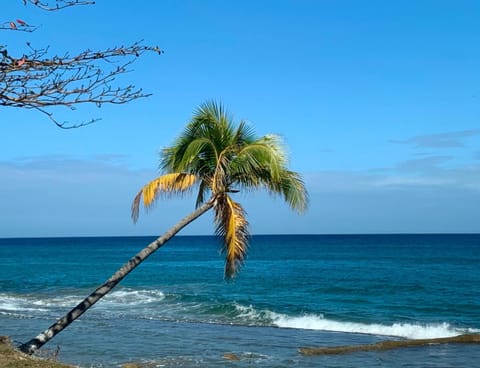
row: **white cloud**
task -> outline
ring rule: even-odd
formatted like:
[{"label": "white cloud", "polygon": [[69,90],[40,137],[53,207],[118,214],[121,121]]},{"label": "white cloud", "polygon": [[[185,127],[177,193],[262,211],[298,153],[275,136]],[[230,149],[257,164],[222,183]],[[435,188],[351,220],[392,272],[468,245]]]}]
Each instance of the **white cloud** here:
[{"label": "white cloud", "polygon": [[480,190],[480,165],[467,165],[456,167],[446,167],[442,165],[450,160],[450,156],[435,156],[426,158],[414,160],[408,160],[400,163],[395,167],[376,170],[371,170],[367,172],[329,171],[309,173],[305,176],[306,183],[311,191],[322,192],[332,192],[349,191],[354,192],[375,190],[381,187],[387,188],[392,187],[433,186],[459,190],[463,189],[476,190]]},{"label": "white cloud", "polygon": [[395,167],[395,170],[401,172],[409,172],[426,173],[437,172],[438,170],[442,170],[441,165],[446,163],[451,160],[452,160],[453,156],[431,156],[418,159],[407,160],[400,163]]},{"label": "white cloud", "polygon": [[471,137],[480,135],[480,129],[473,129],[471,130],[467,130],[434,134],[426,135],[421,135],[412,137],[405,140],[391,140],[392,143],[406,144],[414,146],[416,148],[441,148],[464,147],[464,140]]},{"label": "white cloud", "polygon": [[[153,170],[133,170],[123,164],[113,163],[110,158],[82,158],[66,156],[49,156],[47,157],[26,157],[10,162],[0,162],[0,177],[2,177],[2,190],[0,196],[3,212],[9,215],[0,223],[0,237],[11,236],[53,236],[86,235],[126,235],[133,234],[150,235],[162,232],[193,209],[193,200],[169,200],[167,205],[159,202],[157,208],[146,216],[143,212],[137,225],[133,225],[130,218],[130,208],[133,198],[142,185],[154,178],[158,174]],[[198,230],[198,224],[191,228]],[[169,208],[166,214],[164,208]]]},{"label": "white cloud", "polygon": [[[238,193],[237,198],[245,207],[253,233],[330,233],[445,232],[480,231],[480,225],[477,220],[480,206],[480,165],[446,168],[448,157],[441,156],[401,164],[391,168],[368,172],[333,171],[309,173],[304,176],[311,200],[310,207],[306,214],[298,216],[279,198],[274,198],[264,193]],[[155,170],[133,170],[126,165],[128,157],[109,156],[105,157],[82,158],[66,156],[30,157],[10,162],[0,162],[0,176],[2,180],[0,199],[5,216],[0,225],[0,236],[151,235],[161,234],[194,208],[194,196],[158,203],[155,210],[141,216],[136,226],[130,221],[130,207],[132,199],[141,186],[156,176]],[[182,234],[213,234],[212,214],[208,214],[188,226]]]},{"label": "white cloud", "polygon": [[[318,233],[398,233],[421,232],[480,232],[480,224],[477,219],[480,213],[480,167],[464,167],[450,170],[438,170],[435,175],[417,174],[413,175],[392,170],[388,172],[384,171],[380,174],[337,172],[310,173],[305,179],[312,199],[310,210],[301,221],[284,220],[279,222],[299,229],[312,228]],[[276,214],[282,213],[276,210]]]},{"label": "white cloud", "polygon": [[382,179],[380,178],[374,182],[374,185],[378,187],[407,187],[418,186],[446,186],[452,183],[447,180],[438,179],[432,178],[408,177],[396,176],[389,176]]}]

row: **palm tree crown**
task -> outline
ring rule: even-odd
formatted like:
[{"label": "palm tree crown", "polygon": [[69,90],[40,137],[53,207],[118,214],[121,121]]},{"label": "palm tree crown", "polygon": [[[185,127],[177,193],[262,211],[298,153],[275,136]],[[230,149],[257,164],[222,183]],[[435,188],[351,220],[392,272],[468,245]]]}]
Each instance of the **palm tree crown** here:
[{"label": "palm tree crown", "polygon": [[138,218],[140,202],[142,197],[145,208],[151,208],[158,197],[164,195],[181,194],[197,186],[198,190],[196,207],[210,201],[215,212],[216,233],[223,238],[224,250],[226,256],[225,277],[233,277],[245,258],[248,242],[248,224],[243,207],[232,199],[231,194],[243,190],[266,189],[269,193],[282,196],[292,209],[302,213],[308,205],[308,194],[299,173],[288,170],[288,160],[280,137],[273,135],[257,137],[244,120],[235,125],[232,118],[221,105],[210,101],[200,106],[183,132],[171,145],[160,152],[160,168],[163,174],[145,185],[136,196],[132,205],[132,217],[135,222]]}]

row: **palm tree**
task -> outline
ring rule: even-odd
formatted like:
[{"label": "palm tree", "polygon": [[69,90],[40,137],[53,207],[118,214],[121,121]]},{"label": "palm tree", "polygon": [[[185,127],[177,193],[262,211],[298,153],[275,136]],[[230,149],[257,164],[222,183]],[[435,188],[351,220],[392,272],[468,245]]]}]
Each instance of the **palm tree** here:
[{"label": "palm tree", "polygon": [[289,170],[285,149],[279,137],[275,135],[268,135],[258,138],[243,120],[236,127],[231,116],[227,114],[222,106],[213,102],[208,102],[200,106],[183,132],[170,147],[164,148],[160,155],[160,167],[163,174],[145,185],[136,196],[132,205],[132,220],[137,221],[142,198],[145,209],[151,208],[159,197],[186,193],[196,187],[198,191],[195,210],[133,257],[103,284],[67,314],[35,338],[20,346],[22,351],[32,354],[81,315],[101,298],[113,289],[131,271],[188,224],[212,208],[215,214],[216,233],[223,239],[223,250],[225,254],[225,277],[230,278],[234,276],[243,262],[246,254],[248,242],[248,224],[243,207],[232,198],[232,194],[242,190],[266,189],[271,194],[282,196],[292,209],[302,213],[308,205],[308,195],[303,182],[299,174]]}]

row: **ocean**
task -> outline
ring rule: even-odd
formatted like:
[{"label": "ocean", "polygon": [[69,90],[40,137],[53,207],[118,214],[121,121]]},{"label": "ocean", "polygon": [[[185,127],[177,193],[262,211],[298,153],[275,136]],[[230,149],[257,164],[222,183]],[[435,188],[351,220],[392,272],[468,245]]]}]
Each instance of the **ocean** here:
[{"label": "ocean", "polygon": [[[59,348],[59,360],[83,367],[118,367],[127,362],[144,363],[154,367],[480,367],[480,345],[436,345],[375,352],[361,352],[344,355],[305,356],[298,353],[300,347],[320,347],[372,343],[385,340],[432,338],[480,332],[480,234],[432,235],[270,235],[252,236],[247,261],[234,281],[223,280],[224,263],[219,240],[208,236],[176,236],[137,268],[110,294],[41,349],[49,353]],[[103,282],[132,256],[155,238],[151,237],[84,237],[80,238],[42,238],[0,239],[0,335],[8,335],[17,343],[28,341],[49,326]]]}]

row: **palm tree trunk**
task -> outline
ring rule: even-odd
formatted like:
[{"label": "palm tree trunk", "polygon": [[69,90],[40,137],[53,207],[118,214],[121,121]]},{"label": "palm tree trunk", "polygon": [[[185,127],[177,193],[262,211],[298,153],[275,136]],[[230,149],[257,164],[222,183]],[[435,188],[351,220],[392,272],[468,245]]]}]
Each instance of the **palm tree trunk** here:
[{"label": "palm tree trunk", "polygon": [[133,257],[108,279],[105,283],[100,286],[86,298],[63,317],[37,336],[19,347],[21,351],[28,354],[32,354],[73,322],[104,296],[108,293],[124,278],[148,257],[163,245],[183,228],[213,207],[214,203],[214,199],[212,198],[193,212],[185,217],[161,236],[147,246]]}]

